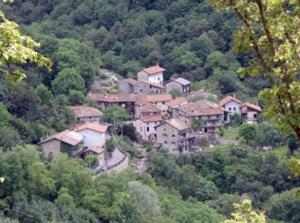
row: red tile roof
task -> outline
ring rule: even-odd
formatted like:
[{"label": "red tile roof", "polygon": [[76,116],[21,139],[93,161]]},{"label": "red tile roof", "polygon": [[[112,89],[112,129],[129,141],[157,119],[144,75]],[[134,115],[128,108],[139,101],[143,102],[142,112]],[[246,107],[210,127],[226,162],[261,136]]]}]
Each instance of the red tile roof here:
[{"label": "red tile roof", "polygon": [[157,65],[143,69],[143,71],[150,75],[152,75],[166,71],[166,69],[162,67],[158,66],[160,65]]},{"label": "red tile roof", "polygon": [[156,128],[162,125],[167,124],[175,128],[180,131],[187,130],[185,129],[189,129],[192,128],[183,121],[179,119],[173,118],[174,119],[170,119],[165,121],[157,126],[156,127]]},{"label": "red tile roof", "polygon": [[124,80],[127,81],[129,84],[134,85],[137,83],[138,83],[138,81],[132,78],[129,78]]},{"label": "red tile roof", "polygon": [[153,83],[149,81],[144,80],[142,81],[137,82],[136,84],[140,83],[139,82],[144,83],[145,83],[154,87],[159,88],[163,88],[165,87],[161,85],[156,83]]},{"label": "red tile roof", "polygon": [[187,98],[188,97],[179,97],[177,98],[172,100],[168,102],[166,102],[166,106],[167,104],[168,106],[173,108],[176,107],[177,107],[184,104],[188,101]]},{"label": "red tile roof", "polygon": [[210,102],[206,100],[202,100],[192,103],[188,103],[181,106],[179,108],[181,111],[187,114],[187,116],[203,116],[216,115],[220,115],[224,113],[224,112],[223,108],[214,103]]},{"label": "red tile roof", "polygon": [[160,112],[162,111],[153,104],[149,103],[148,104],[142,105],[139,110],[140,110],[140,113],[151,112]]},{"label": "red tile roof", "polygon": [[244,103],[240,106],[241,108],[246,107],[250,108],[256,111],[261,112],[262,110],[260,106],[247,102],[245,103]]},{"label": "red tile roof", "polygon": [[154,94],[150,95],[146,95],[147,101],[150,102],[167,102],[172,100],[172,96],[169,94]]},{"label": "red tile roof", "polygon": [[111,102],[109,103],[118,102],[132,102],[136,101],[136,95],[134,94],[116,94],[98,93],[94,93],[90,92],[89,94],[88,92],[87,98],[91,99],[92,100],[104,102]]},{"label": "red tile roof", "polygon": [[85,123],[87,124],[80,125],[76,127],[75,127],[74,131],[78,132],[83,130],[88,129],[93,130],[97,132],[104,133],[107,131],[108,126],[104,125],[101,125],[97,123]]},{"label": "red tile roof", "polygon": [[233,97],[229,95],[230,96],[227,96],[223,98],[219,101],[219,105],[222,106],[223,106],[229,102],[231,101],[235,101],[236,103],[241,104],[242,102],[234,97]]},{"label": "red tile roof", "polygon": [[148,122],[157,122],[162,120],[161,115],[142,115],[144,116],[140,117],[140,120],[145,123]]},{"label": "red tile roof", "polygon": [[69,106],[70,109],[74,112],[76,117],[78,118],[85,117],[96,117],[101,116],[104,114],[101,111],[96,108],[82,105],[80,106]]},{"label": "red tile roof", "polygon": [[85,152],[89,152],[90,151],[96,154],[101,154],[105,152],[105,149],[102,147],[97,146],[93,146],[89,148],[83,151]]}]

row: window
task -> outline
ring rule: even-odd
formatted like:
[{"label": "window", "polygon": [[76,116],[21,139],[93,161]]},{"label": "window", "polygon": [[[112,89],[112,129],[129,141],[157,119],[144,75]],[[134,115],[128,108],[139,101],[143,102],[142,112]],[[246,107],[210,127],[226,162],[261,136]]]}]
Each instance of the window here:
[{"label": "window", "polygon": [[236,107],[234,107],[233,110],[236,111]]},{"label": "window", "polygon": [[175,137],[175,134],[173,134],[172,137]]},{"label": "window", "polygon": [[253,117],[256,118],[257,116],[257,114],[253,114]]},{"label": "window", "polygon": [[92,119],[92,117],[89,117],[89,119]]},{"label": "window", "polygon": [[167,141],[164,141],[164,144],[168,144]]},{"label": "window", "polygon": [[150,129],[149,128],[148,126],[146,129],[146,130],[148,133]]},{"label": "window", "polygon": [[176,142],[173,141],[171,144],[174,145],[176,145]]},{"label": "window", "polygon": [[169,136],[165,133],[162,135],[165,137]]},{"label": "window", "polygon": [[143,89],[140,89],[140,92],[143,92]]},{"label": "window", "polygon": [[229,111],[231,111],[231,107],[229,107]]}]

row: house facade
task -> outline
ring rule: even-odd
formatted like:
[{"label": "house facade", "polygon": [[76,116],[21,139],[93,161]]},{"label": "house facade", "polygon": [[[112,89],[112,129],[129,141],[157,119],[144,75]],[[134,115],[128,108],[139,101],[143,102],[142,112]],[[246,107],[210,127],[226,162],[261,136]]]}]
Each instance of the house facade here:
[{"label": "house facade", "polygon": [[198,131],[199,129],[202,133],[209,134],[213,135],[217,133],[218,128],[222,125],[224,118],[224,109],[219,106],[218,104],[210,102],[206,100],[200,100],[200,101],[189,103],[183,105],[178,108],[178,117],[186,123],[193,126],[193,122],[198,122],[199,124]]},{"label": "house facade", "polygon": [[83,145],[84,137],[81,135],[73,131],[67,130],[66,129],[65,131],[55,134],[45,139],[43,139],[40,143],[41,149],[42,147],[43,154],[47,157],[57,158],[59,154],[64,153],[65,153],[71,156],[75,153],[82,150],[83,149]]},{"label": "house facade", "polygon": [[241,111],[243,120],[250,124],[252,124],[257,123],[258,117],[258,115],[262,110],[260,106],[251,103],[245,102],[247,103],[243,103],[240,108],[241,108]]},{"label": "house facade", "polygon": [[164,87],[162,85],[154,83],[152,83],[148,81],[138,81],[133,87],[133,93],[138,94],[148,94],[146,95],[153,94],[159,94],[163,92]]},{"label": "house facade", "polygon": [[231,117],[235,114],[237,114],[241,116],[241,111],[240,107],[242,103],[242,102],[235,97],[235,95],[233,96],[227,96],[222,99],[219,101],[219,105],[225,109],[228,113],[228,116],[224,116],[224,121],[225,123],[229,123],[231,119]]},{"label": "house facade", "polygon": [[135,126],[137,132],[141,137],[144,140],[155,142],[156,140],[156,131],[155,127],[161,123],[162,121],[161,115],[144,115],[139,118],[140,119],[135,120],[133,125]]},{"label": "house facade", "polygon": [[178,78],[174,80],[173,80],[166,84],[165,89],[166,87],[166,93],[170,93],[175,90],[179,92],[180,92],[181,95],[187,95],[191,93],[191,82],[183,78]]},{"label": "house facade", "polygon": [[103,114],[101,111],[96,108],[87,106],[79,105],[81,106],[69,106],[69,108],[75,115],[76,121],[79,123],[84,123],[95,122],[99,123],[101,120],[101,116],[102,118]]},{"label": "house facade", "polygon": [[163,83],[164,79],[163,74],[166,70],[166,69],[161,67],[158,65],[150,67],[144,69],[137,74],[138,81],[148,81],[152,83],[163,85]]},{"label": "house facade", "polygon": [[170,120],[166,120],[157,126],[156,127],[156,143],[161,145],[161,149],[162,148],[168,149],[169,152],[175,154],[183,153],[187,153],[193,151],[193,147],[195,144],[195,136],[192,131],[190,126],[186,124],[186,123],[179,119],[168,119]]}]

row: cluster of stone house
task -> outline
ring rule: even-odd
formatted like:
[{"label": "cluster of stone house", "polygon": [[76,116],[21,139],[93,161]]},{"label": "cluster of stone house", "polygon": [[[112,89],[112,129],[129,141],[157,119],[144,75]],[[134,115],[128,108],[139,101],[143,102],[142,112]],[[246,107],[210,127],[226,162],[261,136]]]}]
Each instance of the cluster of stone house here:
[{"label": "cluster of stone house", "polygon": [[[75,113],[78,124],[72,131],[68,130],[43,140],[41,144],[45,151],[55,156],[63,149],[65,144],[74,147],[73,155],[85,156],[88,154],[99,154],[99,160],[102,160],[101,155],[103,150],[103,146],[107,137],[107,126],[100,124],[103,110],[112,105],[118,105],[127,110],[133,119],[132,122],[141,139],[147,141],[152,141],[157,148],[166,148],[172,153],[186,153],[193,152],[199,148],[197,141],[202,137],[208,136],[215,139],[218,137],[218,130],[221,125],[229,123],[233,114],[238,113],[246,122],[253,123],[257,122],[257,115],[261,110],[260,106],[249,103],[243,103],[233,96],[227,96],[216,103],[203,99],[193,102],[189,100],[191,93],[191,82],[183,78],[179,78],[166,82],[164,80],[164,72],[167,70],[157,65],[144,69],[137,73],[137,80],[131,78],[118,81],[118,86],[119,90],[117,94],[113,94],[94,92],[88,92],[87,98],[96,102],[96,108],[84,106],[74,106],[69,108]],[[179,92],[181,96],[173,99],[171,93],[175,91]],[[50,150],[48,143],[52,143]]]},{"label": "cluster of stone house", "polygon": [[[197,138],[205,136],[212,136],[217,139],[218,133],[218,128],[222,125],[230,122],[230,117],[236,112],[241,112],[241,116],[248,122],[255,122],[257,116],[254,112],[260,112],[261,110],[258,106],[248,103],[239,103],[238,106],[233,103],[240,102],[232,96],[228,96],[222,99],[217,104],[207,100],[199,100],[195,102],[190,102],[189,97],[191,93],[191,82],[183,78],[179,78],[165,82],[163,73],[167,70],[158,65],[143,69],[137,73],[137,80],[131,78],[118,81],[119,92],[116,94],[111,94],[95,92],[89,92],[88,98],[95,101],[97,105],[101,110],[106,108],[111,105],[119,105],[125,109],[134,117],[132,122],[142,140],[151,141],[159,148],[166,148],[172,153],[177,153],[192,152],[198,149],[197,142]],[[177,91],[181,96],[177,98],[173,99],[171,95],[172,91]],[[235,100],[228,100],[232,98]]]}]

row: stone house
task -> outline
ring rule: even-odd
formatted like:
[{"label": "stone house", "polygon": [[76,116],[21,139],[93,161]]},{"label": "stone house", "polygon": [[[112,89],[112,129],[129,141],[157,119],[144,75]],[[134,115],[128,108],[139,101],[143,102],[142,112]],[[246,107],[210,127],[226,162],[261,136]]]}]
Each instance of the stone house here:
[{"label": "stone house", "polygon": [[165,88],[167,93],[170,93],[175,90],[179,92],[182,95],[186,95],[190,94],[191,90],[191,82],[181,77],[174,80],[173,80],[166,84]]},{"label": "stone house", "polygon": [[213,134],[217,133],[217,129],[222,125],[224,117],[224,109],[217,104],[206,100],[199,100],[199,101],[191,103],[187,103],[183,105],[178,108],[178,117],[186,123],[190,125],[193,125],[194,120],[201,120],[201,126],[199,126],[200,133],[201,132],[207,134]]},{"label": "stone house", "polygon": [[220,106],[224,108],[228,113],[228,117],[226,114],[224,117],[224,121],[225,123],[229,123],[233,114],[239,114],[241,117],[241,111],[240,107],[242,103],[242,102],[235,97],[235,94],[234,96],[230,96],[230,95],[223,98],[218,102]]},{"label": "stone house", "polygon": [[183,121],[179,119],[169,119],[156,126],[156,143],[162,148],[168,149],[169,152],[175,154],[192,152],[194,149],[195,141],[196,137],[192,130],[190,126]]},{"label": "stone house", "polygon": [[96,101],[97,105],[100,109],[100,110],[104,110],[108,107],[113,105],[117,105],[122,107],[130,114],[134,114],[135,110],[135,103],[137,99],[137,95],[133,94],[126,94],[122,93],[114,94],[100,93],[96,93],[90,92],[89,94],[88,92],[87,98],[91,100]]},{"label": "stone house", "polygon": [[158,65],[150,67],[144,69],[137,74],[138,81],[146,81],[157,84],[163,85],[163,83],[164,79],[163,74],[166,70],[166,69],[161,67]]},{"label": "stone house", "polygon": [[141,137],[144,140],[155,142],[156,138],[156,131],[155,127],[159,124],[161,123],[162,119],[160,114],[156,114],[154,115],[142,115],[139,119],[135,120],[133,124],[135,127],[137,132]]},{"label": "stone house", "polygon": [[250,124],[257,123],[258,114],[262,111],[261,107],[257,105],[251,103],[245,102],[247,103],[243,103],[240,107],[242,115],[243,120]]},{"label": "stone house", "polygon": [[129,79],[123,79],[118,81],[118,89],[119,93],[133,93],[134,91],[134,85],[139,82],[137,81],[136,80],[132,78],[127,78]]},{"label": "stone house", "polygon": [[83,148],[84,137],[80,134],[76,132],[68,130],[64,130],[66,131],[60,132],[49,137],[41,140],[40,145],[42,149],[43,153],[46,157],[51,157],[55,158],[61,153],[66,153],[71,156],[72,156],[76,153],[82,150]]},{"label": "stone house", "polygon": [[103,117],[103,113],[99,110],[97,108],[81,105],[79,106],[69,106],[69,109],[72,110],[75,115],[76,121],[79,123],[98,122],[98,124],[101,120],[102,115]]},{"label": "stone house", "polygon": [[107,133],[108,126],[104,125],[100,125],[99,123],[85,123],[87,124],[80,125],[76,127],[75,127],[74,131],[78,133],[84,137],[84,147],[87,148],[96,147],[100,147],[104,146],[106,141],[109,137],[108,132]]}]

